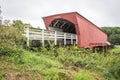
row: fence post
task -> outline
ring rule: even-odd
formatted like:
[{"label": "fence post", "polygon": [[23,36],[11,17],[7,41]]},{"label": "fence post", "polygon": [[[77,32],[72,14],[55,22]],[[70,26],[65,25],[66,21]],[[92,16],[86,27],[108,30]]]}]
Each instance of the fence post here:
[{"label": "fence post", "polygon": [[26,33],[27,41],[27,45],[29,48],[29,27],[26,28]]},{"label": "fence post", "polygon": [[56,46],[57,44],[57,31],[55,31],[55,42],[54,40]]},{"label": "fence post", "polygon": [[76,37],[76,44],[78,44],[77,34]]},{"label": "fence post", "polygon": [[73,35],[71,33],[71,44],[73,44]]},{"label": "fence post", "polygon": [[42,43],[44,47],[44,29],[42,29]]},{"label": "fence post", "polygon": [[66,33],[64,33],[64,45],[66,45]]}]

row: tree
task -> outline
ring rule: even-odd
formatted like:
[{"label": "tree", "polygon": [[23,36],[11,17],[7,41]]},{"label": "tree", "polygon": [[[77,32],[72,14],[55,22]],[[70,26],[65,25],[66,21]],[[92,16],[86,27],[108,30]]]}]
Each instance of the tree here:
[{"label": "tree", "polygon": [[109,40],[112,44],[119,45],[120,43],[120,34],[114,34],[109,36]]},{"label": "tree", "polygon": [[22,32],[17,28],[10,26],[11,27],[3,26],[1,27],[0,28],[0,44],[3,43],[4,43],[8,44],[12,46],[16,46],[23,45],[25,40],[25,37],[24,37]]},{"label": "tree", "polygon": [[18,28],[19,30],[23,30],[24,29],[24,25],[22,21],[20,20],[14,20],[12,24],[12,26]]},{"label": "tree", "polygon": [[108,37],[108,41],[113,44],[119,44],[120,46],[120,27],[103,27],[101,28],[106,34],[107,32]]},{"label": "tree", "polygon": [[20,20],[14,20],[12,24],[12,26],[17,28],[22,31],[23,31],[25,27],[32,27],[30,24],[24,23]]}]

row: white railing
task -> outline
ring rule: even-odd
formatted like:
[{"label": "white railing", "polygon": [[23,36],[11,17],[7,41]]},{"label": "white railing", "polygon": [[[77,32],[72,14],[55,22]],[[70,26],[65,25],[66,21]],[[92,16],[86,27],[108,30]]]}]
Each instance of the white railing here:
[{"label": "white railing", "polygon": [[75,34],[66,33],[58,31],[48,30],[43,29],[31,28],[25,28],[25,34],[24,34],[27,39],[27,46],[29,46],[29,40],[42,40],[42,44],[44,45],[44,41],[47,40],[54,40],[54,44],[57,45],[57,40],[63,39],[64,43],[65,46],[67,44],[67,40],[70,40],[71,44],[74,44],[74,41],[76,45],[77,43],[77,35]]}]

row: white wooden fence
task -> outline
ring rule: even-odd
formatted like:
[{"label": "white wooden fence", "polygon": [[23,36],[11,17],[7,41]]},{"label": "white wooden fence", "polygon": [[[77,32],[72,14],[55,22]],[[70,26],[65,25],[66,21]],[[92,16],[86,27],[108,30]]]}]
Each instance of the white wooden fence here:
[{"label": "white wooden fence", "polygon": [[57,45],[57,40],[63,39],[64,43],[65,46],[67,44],[67,40],[70,40],[71,44],[74,44],[73,40],[74,42],[75,40],[75,44],[77,44],[77,35],[75,34],[66,33],[58,31],[50,30],[41,29],[35,28],[25,28],[25,34],[24,34],[27,39],[27,46],[29,46],[29,40],[42,40],[42,44],[44,45],[45,40],[53,40],[55,45]]}]

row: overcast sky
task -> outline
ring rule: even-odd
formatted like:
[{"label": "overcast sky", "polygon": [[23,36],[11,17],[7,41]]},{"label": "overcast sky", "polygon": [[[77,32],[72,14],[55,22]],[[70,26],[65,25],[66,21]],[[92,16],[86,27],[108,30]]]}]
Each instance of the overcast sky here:
[{"label": "overcast sky", "polygon": [[55,14],[70,12],[74,12],[75,11],[82,15],[89,20],[95,24],[100,27],[105,26],[120,26],[120,0],[0,0],[0,3],[2,12],[1,17],[2,15],[3,19],[16,20],[18,19],[21,20],[26,23],[30,23],[32,26],[36,27],[40,26],[38,27],[44,28],[44,24],[42,18],[43,17]]}]

